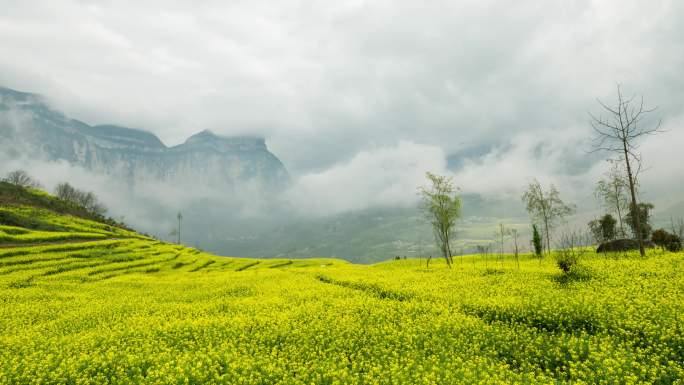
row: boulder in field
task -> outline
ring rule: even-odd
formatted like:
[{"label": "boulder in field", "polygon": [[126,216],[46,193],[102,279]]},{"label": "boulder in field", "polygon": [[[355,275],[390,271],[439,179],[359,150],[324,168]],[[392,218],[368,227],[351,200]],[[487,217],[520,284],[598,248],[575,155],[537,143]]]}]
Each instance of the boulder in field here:
[{"label": "boulder in field", "polygon": [[[639,249],[639,242],[635,239],[617,239],[615,240],[608,241],[601,243],[597,249],[597,253],[614,252],[619,252],[630,251]],[[653,243],[648,240],[644,240],[644,248],[650,248],[654,247]]]}]

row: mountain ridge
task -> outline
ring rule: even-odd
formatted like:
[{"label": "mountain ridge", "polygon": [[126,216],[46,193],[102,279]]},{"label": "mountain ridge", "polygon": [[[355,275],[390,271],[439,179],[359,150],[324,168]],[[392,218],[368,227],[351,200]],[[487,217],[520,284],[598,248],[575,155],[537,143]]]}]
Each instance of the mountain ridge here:
[{"label": "mountain ridge", "polygon": [[69,117],[49,106],[41,95],[0,87],[0,114],[6,114],[5,119],[0,119],[0,134],[7,138],[8,152],[18,153],[17,148],[27,144],[33,151],[38,150],[50,160],[64,160],[84,167],[89,170],[121,177],[129,181],[144,180],[175,182],[197,182],[214,184],[234,185],[248,181],[255,181],[260,185],[271,188],[281,186],[289,182],[289,174],[280,159],[268,150],[265,138],[252,136],[238,136],[234,137],[218,135],[208,130],[201,131],[187,138],[184,143],[168,147],[153,133],[147,130],[110,124],[91,125]]}]

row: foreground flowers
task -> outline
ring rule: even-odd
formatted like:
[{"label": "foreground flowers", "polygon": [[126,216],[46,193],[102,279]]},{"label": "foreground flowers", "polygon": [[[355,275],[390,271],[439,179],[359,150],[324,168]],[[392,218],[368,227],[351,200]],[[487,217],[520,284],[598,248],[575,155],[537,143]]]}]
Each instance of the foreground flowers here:
[{"label": "foreground flowers", "polygon": [[0,383],[157,384],[332,384],[571,383],[575,384],[658,383],[682,383],[684,376],[684,292],[684,254],[656,254],[648,258],[591,256],[582,263],[586,273],[576,280],[561,281],[551,261],[523,260],[519,269],[512,260],[492,271],[476,256],[457,261],[451,271],[435,260],[428,270],[415,259],[370,266],[354,266],[338,260],[260,261],[216,257],[193,250],[141,238],[98,240],[76,244],[0,249]]}]

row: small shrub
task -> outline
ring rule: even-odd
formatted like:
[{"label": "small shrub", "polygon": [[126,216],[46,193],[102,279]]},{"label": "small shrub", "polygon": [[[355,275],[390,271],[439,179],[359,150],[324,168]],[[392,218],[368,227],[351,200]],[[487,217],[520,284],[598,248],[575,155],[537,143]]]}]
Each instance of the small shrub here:
[{"label": "small shrub", "polygon": [[571,273],[577,266],[581,258],[587,252],[587,247],[590,243],[590,237],[584,234],[577,232],[570,232],[561,235],[558,250],[556,254],[556,263],[559,269],[566,275]]},{"label": "small shrub", "polygon": [[592,272],[586,267],[581,265],[575,264],[572,268],[569,273],[564,273],[555,277],[554,276],[554,280],[561,285],[565,285],[576,282],[583,282],[592,279]]},{"label": "small shrub", "polygon": [[572,269],[578,262],[576,256],[572,253],[561,253],[557,259],[557,264],[560,269],[566,274],[570,273]]},{"label": "small shrub", "polygon": [[676,252],[681,251],[682,247],[682,241],[680,237],[676,234],[670,233],[665,230],[661,228],[653,232],[651,239],[654,244],[662,248],[671,252]]}]

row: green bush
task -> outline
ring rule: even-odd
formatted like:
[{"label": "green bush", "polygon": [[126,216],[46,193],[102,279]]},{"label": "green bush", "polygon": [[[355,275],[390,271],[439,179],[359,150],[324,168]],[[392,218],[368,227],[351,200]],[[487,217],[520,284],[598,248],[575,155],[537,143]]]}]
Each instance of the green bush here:
[{"label": "green bush", "polygon": [[537,224],[533,224],[533,234],[532,243],[534,248],[534,252],[537,257],[541,258],[542,254],[542,242],[540,234],[536,225]]},{"label": "green bush", "polygon": [[586,253],[587,247],[590,243],[590,237],[586,234],[579,232],[569,232],[567,233],[561,234],[558,245],[558,250],[556,253],[556,263],[559,269],[566,275],[572,272],[578,265],[582,256]]},{"label": "green bush", "polygon": [[577,265],[578,260],[577,256],[572,253],[565,253],[561,252],[558,256],[556,261],[559,268],[566,274],[570,273],[573,268]]},{"label": "green bush", "polygon": [[653,232],[651,239],[653,243],[662,248],[672,252],[676,252],[681,251],[682,247],[682,241],[680,237],[676,234],[670,233],[665,230],[661,228]]}]

